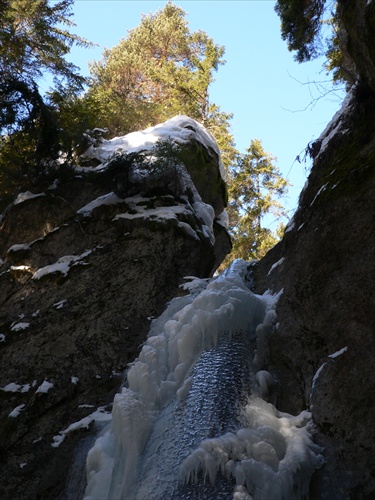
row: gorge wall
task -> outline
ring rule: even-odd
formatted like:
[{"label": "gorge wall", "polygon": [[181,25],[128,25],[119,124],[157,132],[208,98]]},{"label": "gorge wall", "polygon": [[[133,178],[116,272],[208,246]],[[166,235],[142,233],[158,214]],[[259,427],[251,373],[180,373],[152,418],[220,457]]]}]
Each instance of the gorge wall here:
[{"label": "gorge wall", "polygon": [[314,474],[311,486],[311,499],[356,499],[373,498],[375,491],[375,461],[373,451],[375,446],[374,411],[375,379],[373,371],[375,359],[374,325],[375,321],[375,121],[374,25],[375,10],[373,1],[338,2],[347,33],[347,49],[357,71],[358,81],[347,97],[342,109],[333,119],[317,142],[311,145],[311,152],[314,162],[308,181],[300,197],[298,209],[288,226],[283,240],[256,266],[257,292],[269,289],[275,291],[284,290],[277,307],[279,326],[270,341],[271,370],[279,383],[278,409],[294,413],[309,406],[318,430],[316,441],[325,447],[326,465]]},{"label": "gorge wall", "polygon": [[[0,349],[1,361],[0,384],[0,498],[58,498],[62,494],[75,447],[82,438],[91,434],[94,422],[108,419],[114,394],[119,389],[125,367],[137,356],[149,330],[150,320],[161,313],[171,298],[183,293],[180,287],[186,276],[209,277],[230,249],[230,241],[221,217],[226,201],[220,170],[220,157],[215,143],[199,124],[185,117],[178,117],[158,127],[111,141],[103,141],[100,147],[90,149],[85,167],[62,169],[58,180],[41,192],[21,194],[2,216],[0,232]],[[119,188],[119,173],[124,166],[115,164],[108,175],[111,154],[129,150],[147,153],[157,140],[169,138],[179,146],[187,159],[184,165],[178,164],[180,178],[178,188],[167,179],[149,176],[135,165],[131,171],[129,185]]]}]

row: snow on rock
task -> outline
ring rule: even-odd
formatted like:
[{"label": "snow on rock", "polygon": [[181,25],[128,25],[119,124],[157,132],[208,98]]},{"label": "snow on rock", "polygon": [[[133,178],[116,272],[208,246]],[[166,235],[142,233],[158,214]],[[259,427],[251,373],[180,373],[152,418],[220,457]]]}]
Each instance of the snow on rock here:
[{"label": "snow on rock", "polygon": [[30,326],[30,323],[26,322],[18,322],[20,323],[16,323],[11,326],[11,331],[20,331],[26,329]]},{"label": "snow on rock", "polygon": [[24,265],[21,265],[17,266],[10,266],[10,270],[14,271],[31,272],[32,272],[30,266]]},{"label": "snow on rock", "polygon": [[318,369],[315,374],[312,381],[312,389],[315,388],[315,387],[320,376],[323,370],[327,363],[323,363]]},{"label": "snow on rock", "polygon": [[[43,232],[44,236],[38,238],[32,241],[27,243],[17,244],[12,245],[7,251],[7,255],[8,254],[14,253],[22,251],[27,251],[31,249],[33,244],[37,243],[35,242],[40,242],[44,240],[45,236],[54,232],[58,231],[61,227],[54,227],[53,229],[43,228]],[[18,266],[18,267],[20,271],[21,266]],[[25,268],[28,266],[24,266]]]},{"label": "snow on rock", "polygon": [[169,219],[177,219],[177,215],[180,214],[186,213],[186,206],[183,204],[178,204],[173,206],[163,207],[159,207],[151,209],[146,208],[145,206],[139,205],[139,201],[144,201],[146,198],[139,197],[135,197],[132,199],[126,199],[131,201],[131,212],[137,212],[135,213],[131,213],[127,212],[125,213],[117,214],[113,220],[124,219],[150,218],[162,222]]},{"label": "snow on rock", "polygon": [[[327,362],[324,362],[318,369],[315,374],[312,380],[312,391],[316,386],[319,378],[324,368],[327,364]],[[333,359],[334,359],[340,356],[346,352],[348,348],[347,349],[347,345],[329,356],[328,354],[328,358]]]},{"label": "snow on rock", "polygon": [[79,209],[77,213],[82,215],[85,217],[91,216],[93,210],[99,206],[106,205],[115,205],[120,203],[124,201],[122,198],[118,197],[115,193],[111,192],[96,199],[91,202],[80,209]]},{"label": "snow on rock", "polygon": [[30,250],[31,247],[29,243],[26,243],[22,244],[15,244],[10,247],[7,251],[7,253],[16,252],[21,251]]},{"label": "snow on rock", "polygon": [[46,266],[37,270],[33,275],[32,280],[38,280],[46,275],[51,274],[56,272],[60,272],[63,276],[67,276],[70,268],[76,265],[88,265],[84,262],[84,258],[91,254],[93,250],[88,250],[78,256],[74,255],[69,255],[61,257],[56,263]]},{"label": "snow on rock", "polygon": [[49,380],[44,380],[43,382],[38,388],[36,392],[37,393],[48,393],[48,391],[54,387],[54,384],[48,381]]},{"label": "snow on rock", "polygon": [[350,112],[351,108],[350,102],[356,89],[356,85],[353,85],[350,90],[347,94],[343,102],[341,107],[335,114],[322,133],[318,139],[321,143],[319,151],[315,158],[315,162],[319,156],[325,151],[329,143],[333,137],[339,133],[345,134],[349,131],[346,130],[341,130],[343,126],[343,122],[347,114]]},{"label": "snow on rock", "polygon": [[28,191],[18,194],[18,195],[13,203],[16,204],[18,204],[28,200],[31,199],[39,197],[46,196],[45,193],[40,193],[34,194],[29,191]]},{"label": "snow on rock", "polygon": [[311,207],[317,198],[327,187],[328,183],[325,184],[319,189],[314,198],[310,204],[310,208]]},{"label": "snow on rock", "polygon": [[[80,420],[69,425],[66,429],[62,430],[59,434],[53,437],[53,443],[50,445],[53,447],[59,447],[65,439],[66,435],[72,432],[83,428],[87,429],[92,422],[108,422],[112,419],[111,413],[105,410],[105,407],[100,407],[89,415]],[[85,405],[81,405],[82,408]]]},{"label": "snow on rock", "polygon": [[[159,140],[166,140],[170,139],[181,145],[186,144],[192,139],[196,139],[205,146],[214,150],[219,157],[220,173],[225,180],[225,171],[221,158],[220,151],[215,140],[209,131],[202,125],[196,121],[184,115],[179,115],[165,122],[141,131],[133,132],[124,136],[114,138],[110,140],[103,140],[98,147],[90,146],[84,155],[89,158],[95,158],[105,163],[114,152],[138,152],[151,150]],[[104,167],[101,164],[97,169]]]},{"label": "snow on rock", "polygon": [[67,300],[65,299],[62,300],[53,304],[52,307],[57,308],[55,309],[60,309],[64,307],[64,306],[67,302]]},{"label": "snow on rock", "polygon": [[182,228],[188,235],[195,239],[199,239],[196,229],[184,221],[180,221],[178,217],[184,215],[196,215],[202,222],[202,233],[206,237],[214,244],[215,240],[213,229],[214,212],[211,206],[202,202],[197,193],[195,202],[191,205],[188,201],[170,206],[164,206],[153,208],[147,208],[146,204],[153,199],[136,196],[124,200],[129,208],[127,212],[118,214],[114,217],[113,221],[124,219],[132,220],[137,219],[148,219],[162,223],[168,220],[176,220],[178,226]]},{"label": "snow on rock", "polygon": [[[193,238],[199,240],[202,235],[214,245],[215,241],[213,226],[217,208],[215,196],[204,194],[216,208],[203,201],[185,165],[181,162],[178,168],[178,192],[180,200],[185,200],[185,204],[177,203],[173,206],[162,206],[158,205],[152,208],[152,198],[145,198],[137,194],[127,198],[121,198],[117,193],[111,192],[97,198],[78,210],[78,214],[88,217],[92,216],[93,209],[105,205],[125,205],[125,212],[117,214],[113,220],[126,219],[151,219],[158,222],[164,222],[169,219],[177,219],[177,225]],[[212,135],[201,124],[190,118],[182,115],[142,131],[134,132],[122,137],[117,137],[110,140],[103,140],[98,144],[89,147],[84,156],[90,158],[95,158],[103,163],[94,168],[88,167],[78,167],[84,171],[101,171],[106,168],[114,154],[125,153],[143,152],[149,155],[148,162],[153,162],[153,149],[159,140],[171,140],[178,145],[188,144],[193,140],[199,141],[202,145],[218,154],[220,174],[224,179],[224,172],[219,149]],[[135,190],[144,194],[154,182],[161,182],[157,178],[153,179],[149,169],[141,165],[134,165],[130,180]],[[202,224],[198,235],[196,227],[191,226],[185,218],[179,216],[184,214],[196,216],[201,220]],[[220,224],[227,229],[228,217],[224,210],[216,220]],[[151,200],[151,205],[146,203]]]},{"label": "snow on rock", "polygon": [[340,356],[348,350],[347,346],[346,346],[341,349],[330,355],[327,356],[332,359],[336,358]]},{"label": "snow on rock", "polygon": [[1,388],[0,389],[1,390],[5,392],[19,392],[24,393],[29,391],[31,387],[31,385],[29,384],[19,384],[12,382]]},{"label": "snow on rock", "polygon": [[285,260],[285,259],[283,256],[280,260],[273,264],[267,274],[270,275],[273,270],[277,267],[281,265]]},{"label": "snow on rock", "polygon": [[285,229],[285,233],[292,231],[295,227],[295,223],[293,217],[288,223]]},{"label": "snow on rock", "polygon": [[12,412],[7,416],[14,418],[18,417],[23,410],[24,410],[25,406],[25,404],[21,404],[12,410]]},{"label": "snow on rock", "polygon": [[6,336],[4,334],[0,334],[0,342],[5,342],[6,340]]},{"label": "snow on rock", "polygon": [[199,292],[206,288],[209,281],[208,277],[204,279],[193,276],[185,276],[184,279],[189,281],[180,285],[180,286],[183,290],[187,291],[191,294]]}]

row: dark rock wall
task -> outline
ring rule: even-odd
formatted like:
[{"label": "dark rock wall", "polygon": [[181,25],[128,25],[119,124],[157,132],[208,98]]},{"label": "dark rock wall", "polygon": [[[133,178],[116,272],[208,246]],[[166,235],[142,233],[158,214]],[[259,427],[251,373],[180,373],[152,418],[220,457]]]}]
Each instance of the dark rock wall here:
[{"label": "dark rock wall", "polygon": [[375,6],[373,1],[363,0],[338,0],[338,14],[341,20],[345,33],[345,44],[342,48],[349,58],[353,62],[361,82],[375,93],[375,51],[374,38],[375,16]]},{"label": "dark rock wall", "polygon": [[374,2],[340,0],[337,6],[345,33],[343,50],[355,66],[358,80],[348,99],[345,111],[333,121],[321,138],[310,148],[315,160],[306,189],[302,192],[298,209],[284,238],[257,266],[256,277],[258,292],[270,288],[276,291],[284,289],[277,308],[279,324],[271,340],[271,369],[279,382],[279,409],[295,413],[306,407],[310,408],[317,427],[316,441],[325,447],[326,465],[314,475],[311,485],[311,499],[369,499],[375,496],[375,460],[373,451],[375,447],[375,377],[373,371],[375,363],[375,213],[374,209],[375,189],[375,8]]},{"label": "dark rock wall", "polygon": [[[0,390],[0,499],[59,498],[64,490],[68,472],[76,445],[84,437],[92,434],[92,428],[69,433],[61,446],[53,447],[54,437],[73,423],[79,421],[100,406],[109,410],[115,393],[121,385],[124,369],[138,354],[142,343],[146,338],[151,319],[161,313],[170,299],[182,293],[179,287],[185,276],[209,277],[230,249],[230,238],[222,226],[215,224],[216,242],[214,246],[200,232],[202,223],[194,214],[180,215],[180,220],[202,235],[194,239],[175,219],[162,221],[138,218],[113,220],[118,213],[133,212],[125,202],[95,208],[88,218],[76,212],[91,201],[107,192],[101,183],[72,174],[70,178],[60,182],[58,189],[45,191],[45,195],[11,206],[0,224],[0,256],[4,262],[0,269],[0,354],[1,360],[0,389],[13,382],[23,387],[31,385],[27,392],[12,392]],[[36,270],[55,263],[63,256],[84,256],[73,265],[65,276],[60,272],[49,274],[38,280],[31,278]],[[183,201],[167,196],[157,196],[146,201],[150,208],[174,205]],[[45,393],[36,390],[46,380],[54,385]],[[222,210],[225,201],[220,191],[216,196],[217,209]],[[18,417],[9,417],[10,412],[24,404]],[[211,163],[211,174],[219,166],[206,154]],[[17,330],[14,325],[29,324],[26,328]],[[29,244],[20,248],[12,245]]]},{"label": "dark rock wall", "polygon": [[279,383],[278,409],[296,414],[305,408],[310,408],[317,427],[316,441],[324,446],[327,464],[314,475],[311,484],[311,499],[355,499],[374,498],[375,490],[375,378],[374,374],[375,358],[375,206],[375,96],[366,85],[359,84],[351,95],[344,112],[329,126],[324,136],[313,145],[314,163],[306,188],[301,195],[298,209],[282,241],[259,262],[256,269],[256,284],[258,293],[270,288],[275,291],[284,290],[277,307],[279,326],[271,338],[271,370]]}]

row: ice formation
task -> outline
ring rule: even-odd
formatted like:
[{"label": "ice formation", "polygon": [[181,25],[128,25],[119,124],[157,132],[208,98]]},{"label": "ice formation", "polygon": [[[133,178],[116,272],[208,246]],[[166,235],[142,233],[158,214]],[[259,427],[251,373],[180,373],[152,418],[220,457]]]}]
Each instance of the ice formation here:
[{"label": "ice formation", "polygon": [[[152,323],[148,338],[138,358],[128,370],[126,386],[114,399],[111,424],[97,440],[87,457],[87,477],[86,500],[118,498],[135,499],[192,498],[186,491],[197,480],[209,485],[224,477],[230,478],[230,495],[237,499],[302,498],[306,491],[311,473],[323,463],[320,451],[313,443],[310,432],[311,416],[307,411],[296,417],[279,412],[271,403],[264,400],[273,392],[274,380],[263,367],[268,358],[267,341],[276,319],[274,309],[277,298],[269,294],[258,296],[250,292],[248,280],[249,265],[238,259],[222,274],[209,280],[196,280],[191,277],[190,295],[173,299],[164,313]],[[217,498],[216,494],[204,498]]]},{"label": "ice formation", "polygon": [[197,481],[199,471],[202,469],[213,485],[219,471],[234,477],[236,484],[234,498],[238,498],[235,492],[253,496],[238,497],[257,500],[281,499],[296,500],[308,497],[309,480],[313,470],[323,465],[323,458],[320,454],[320,448],[313,443],[307,426],[311,419],[311,414],[306,411],[295,417],[277,411],[273,405],[257,397],[252,397],[245,409],[248,426],[216,438],[204,440],[197,449],[192,452],[183,463],[181,469],[183,479]]}]

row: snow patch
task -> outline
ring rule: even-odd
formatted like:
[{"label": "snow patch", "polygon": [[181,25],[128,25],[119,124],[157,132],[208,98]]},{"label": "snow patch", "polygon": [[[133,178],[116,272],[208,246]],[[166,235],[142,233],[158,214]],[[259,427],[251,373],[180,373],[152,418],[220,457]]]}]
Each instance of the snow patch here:
[{"label": "snow patch", "polygon": [[182,279],[186,280],[190,280],[189,281],[180,285],[180,286],[183,290],[187,291],[191,294],[195,293],[196,294],[206,288],[209,281],[209,279],[204,279],[198,278],[194,276],[186,276]]},{"label": "snow patch", "polygon": [[69,255],[61,257],[56,263],[46,266],[37,270],[33,275],[32,280],[38,280],[46,275],[51,274],[56,272],[60,272],[64,277],[66,277],[71,267],[78,265],[88,265],[83,259],[92,253],[92,250],[88,250],[80,255]]},{"label": "snow patch", "polygon": [[293,230],[295,226],[294,220],[292,218],[288,223],[285,230],[285,233],[289,232]]},{"label": "snow patch", "polygon": [[267,274],[268,275],[270,275],[273,270],[277,267],[281,265],[285,260],[285,259],[283,256],[280,260],[273,264]]},{"label": "snow patch", "polygon": [[13,418],[17,418],[24,409],[25,408],[25,404],[21,404],[12,410],[12,411],[8,416]]},{"label": "snow patch", "polygon": [[[316,386],[317,382],[320,376],[322,371],[327,364],[327,362],[324,362],[318,369],[315,374],[312,381],[312,391]],[[329,356],[328,354],[328,358],[333,359],[334,359],[340,356],[346,352],[348,348],[347,349],[347,345]]]},{"label": "snow patch", "polygon": [[36,392],[37,393],[48,393],[48,391],[54,387],[54,384],[48,381],[49,380],[44,380],[43,382],[38,388]]},{"label": "snow patch", "polygon": [[10,247],[7,251],[8,254],[14,252],[29,250],[31,248],[29,243],[25,243],[23,244],[15,244]]},{"label": "snow patch", "polygon": [[114,193],[112,192],[98,198],[94,200],[77,211],[77,213],[87,217],[91,216],[93,210],[99,206],[108,205],[116,205],[125,201]]},{"label": "snow patch", "polygon": [[14,271],[31,272],[32,272],[30,266],[23,265],[17,266],[13,266],[13,264],[10,268],[10,270]]},{"label": "snow patch", "polygon": [[328,183],[325,184],[319,189],[310,205],[310,207],[311,207],[317,198],[327,187]]},{"label": "snow patch", "polygon": [[193,206],[189,202],[168,206],[164,206],[153,208],[147,208],[147,203],[152,201],[152,199],[140,196],[136,196],[125,199],[129,212],[117,214],[112,221],[117,221],[121,219],[135,220],[136,219],[149,219],[157,222],[164,223],[168,220],[173,220],[177,221],[177,225],[183,229],[188,235],[197,240],[200,239],[195,229],[185,222],[179,220],[179,216],[188,215],[193,215],[199,218],[202,223],[202,233],[214,245],[215,239],[213,232],[213,222],[215,215],[212,206],[202,202],[198,193],[195,192]]},{"label": "snow patch", "polygon": [[327,363],[325,362],[319,367],[314,376],[312,382],[312,389],[314,389],[320,376],[322,371],[326,365]]},{"label": "snow patch", "polygon": [[16,198],[13,203],[14,203],[14,205],[21,203],[30,199],[31,199],[39,197],[46,196],[45,193],[40,193],[34,194],[29,191],[25,191],[27,192],[20,193]]},{"label": "snow patch", "polygon": [[346,352],[348,348],[346,347],[348,346],[346,346],[341,349],[330,355],[327,356],[332,359],[336,358]]},{"label": "snow patch", "polygon": [[[90,424],[93,422],[108,422],[112,419],[111,413],[105,410],[105,407],[100,407],[89,415],[78,421],[71,424],[65,429],[59,432],[59,434],[53,437],[53,443],[50,445],[53,447],[59,447],[65,439],[66,435],[70,433],[79,429],[88,429]],[[81,407],[88,406],[90,405],[81,405]]]},{"label": "snow patch", "polygon": [[31,385],[29,384],[18,384],[14,382],[12,382],[1,388],[0,389],[1,390],[5,392],[18,392],[25,393],[29,391],[31,387]]},{"label": "snow patch", "polygon": [[20,323],[16,323],[11,326],[11,331],[20,331],[26,329],[30,326],[30,323],[26,322],[18,322]]},{"label": "snow patch", "polygon": [[345,98],[340,109],[335,114],[322,133],[317,141],[321,141],[321,145],[318,153],[315,158],[315,162],[320,155],[324,152],[332,138],[340,132],[341,134],[347,133],[347,130],[340,130],[342,127],[342,122],[345,117],[349,112],[351,108],[350,103],[351,99],[356,88],[354,84],[348,93]]},{"label": "snow patch", "polygon": [[189,236],[198,241],[200,241],[200,239],[196,231],[188,224],[184,222],[179,221],[178,223],[178,227],[182,228],[186,233]]},{"label": "snow patch", "polygon": [[[124,152],[128,153],[146,151],[151,151],[159,140],[171,140],[181,145],[185,145],[193,139],[197,140],[209,149],[211,149],[218,155],[220,172],[221,176],[225,181],[225,170],[222,162],[219,148],[212,134],[202,125],[196,121],[184,115],[179,115],[165,122],[141,131],[133,132],[124,136],[114,138],[110,140],[103,140],[98,147],[90,146],[83,156],[97,159],[104,163],[116,152]],[[102,163],[96,170],[104,168]]]},{"label": "snow patch", "polygon": [[59,309],[63,308],[66,303],[67,303],[67,299],[64,299],[60,301],[53,304],[52,307],[56,308],[54,309]]}]

